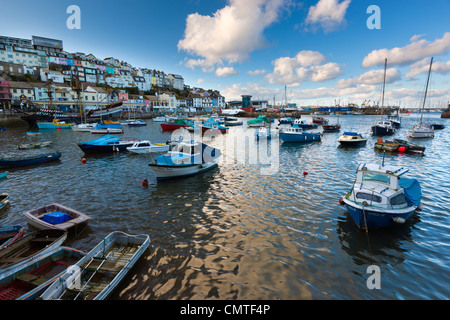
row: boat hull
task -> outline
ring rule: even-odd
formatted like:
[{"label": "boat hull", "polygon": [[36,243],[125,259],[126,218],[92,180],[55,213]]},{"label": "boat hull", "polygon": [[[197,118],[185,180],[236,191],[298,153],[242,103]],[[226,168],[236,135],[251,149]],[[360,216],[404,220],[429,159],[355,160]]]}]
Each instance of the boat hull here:
[{"label": "boat hull", "polygon": [[218,162],[212,162],[214,163],[199,164],[180,166],[156,165],[151,164],[149,165],[155,173],[157,180],[163,180],[181,178],[192,176],[212,169],[218,166]]},{"label": "boat hull", "polygon": [[305,142],[320,141],[321,139],[321,134],[319,133],[310,133],[304,132],[300,134],[293,134],[280,132],[279,136],[283,142]]},{"label": "boat hull", "polygon": [[27,158],[21,159],[0,159],[0,168],[5,168],[20,167],[33,165],[47,162],[56,160],[60,158],[61,157],[61,153],[57,153],[46,155],[42,155],[34,157]]},{"label": "boat hull", "polygon": [[390,128],[378,126],[372,126],[371,129],[371,134],[375,136],[382,136],[391,135],[395,134],[395,130],[394,128]]},{"label": "boat hull", "polygon": [[99,145],[81,144],[79,143],[78,145],[81,150],[86,153],[96,153],[109,152],[126,151],[127,147],[131,147],[133,145],[133,141],[129,143],[118,144],[110,145]]},{"label": "boat hull", "polygon": [[409,220],[415,211],[417,207],[412,206],[400,213],[391,212],[385,211],[386,212],[381,211],[368,209],[366,207],[363,211],[360,206],[354,205],[350,202],[348,200],[344,199],[349,214],[351,218],[358,228],[365,230],[367,225],[367,229],[375,229],[382,228],[399,225],[400,223],[394,221],[401,219],[402,222]]}]

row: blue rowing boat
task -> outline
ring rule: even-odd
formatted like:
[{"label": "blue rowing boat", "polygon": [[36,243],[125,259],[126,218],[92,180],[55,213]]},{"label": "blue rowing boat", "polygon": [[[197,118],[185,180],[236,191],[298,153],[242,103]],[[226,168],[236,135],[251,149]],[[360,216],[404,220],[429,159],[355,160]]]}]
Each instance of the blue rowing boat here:
[{"label": "blue rowing boat", "polygon": [[6,158],[0,159],[0,168],[6,168],[19,167],[33,165],[47,162],[59,159],[61,157],[61,153],[59,152],[54,152],[56,153],[46,154],[33,155],[25,157]]}]

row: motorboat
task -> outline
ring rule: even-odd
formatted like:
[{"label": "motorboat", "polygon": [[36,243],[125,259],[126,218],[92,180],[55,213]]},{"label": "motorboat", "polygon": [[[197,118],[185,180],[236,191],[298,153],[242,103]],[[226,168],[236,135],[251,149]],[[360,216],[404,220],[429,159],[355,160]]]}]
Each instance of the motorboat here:
[{"label": "motorboat", "polygon": [[385,227],[399,225],[403,224],[410,219],[413,213],[422,209],[421,198],[421,188],[420,184],[416,179],[406,178],[403,176],[410,170],[404,167],[398,166],[384,165],[384,157],[382,165],[361,163],[357,168],[356,179],[351,189],[345,196],[340,199],[341,205],[346,205],[349,215],[358,228],[365,230]]},{"label": "motorboat", "polygon": [[356,132],[348,131],[350,132],[345,132],[338,138],[338,142],[343,146],[365,146],[368,138],[364,138],[361,133]]},{"label": "motorboat", "polygon": [[272,135],[268,127],[264,126],[263,126],[259,128],[258,132],[255,132],[255,136],[257,140],[264,139],[268,140],[272,138]]},{"label": "motorboat", "polygon": [[299,119],[295,119],[293,125],[291,126],[296,126],[301,128],[304,129],[316,129],[318,128],[318,124],[314,123],[305,123],[305,121]]},{"label": "motorboat", "polygon": [[304,142],[317,141],[321,141],[322,135],[322,133],[318,132],[306,132],[300,127],[296,125],[292,127],[284,128],[280,129],[279,135],[282,141],[285,142]]},{"label": "motorboat", "polygon": [[382,136],[391,135],[395,134],[396,130],[391,121],[390,121],[384,120],[386,121],[380,121],[373,126],[371,128],[371,134],[374,136]]},{"label": "motorboat", "polygon": [[221,125],[212,117],[211,117],[201,125],[200,126],[202,133],[204,133],[208,131],[208,130],[219,131],[224,134],[227,133],[227,132],[229,128]]},{"label": "motorboat", "polygon": [[71,127],[73,131],[78,132],[89,132],[94,129],[97,125],[99,123],[82,123],[80,124],[74,125]]},{"label": "motorboat", "polygon": [[261,115],[256,118],[251,120],[248,120],[247,122],[247,126],[250,127],[260,127],[265,125],[268,123],[270,123],[270,121],[265,115]]},{"label": "motorboat", "polygon": [[51,122],[36,122],[37,125],[39,129],[69,129],[75,124],[73,123],[68,123],[64,121],[56,119],[55,119]]},{"label": "motorboat", "polygon": [[106,120],[97,124],[91,131],[92,134],[120,134],[124,133],[122,125],[117,121]]},{"label": "motorboat", "polygon": [[96,139],[78,143],[79,148],[85,153],[100,152],[113,152],[124,151],[128,148],[126,147],[130,147],[136,142],[137,138],[121,138],[108,134]]},{"label": "motorboat", "polygon": [[204,172],[217,167],[221,154],[220,150],[209,146],[203,143],[191,141],[192,142],[181,141],[172,144],[173,147],[171,151],[157,157],[149,165],[154,171],[157,180],[170,179],[191,176]]},{"label": "motorboat", "polygon": [[150,153],[155,152],[153,153],[162,152],[166,152],[170,149],[168,144],[157,143],[153,143],[147,140],[140,140],[135,142],[132,146],[126,148],[128,151],[141,154]]}]

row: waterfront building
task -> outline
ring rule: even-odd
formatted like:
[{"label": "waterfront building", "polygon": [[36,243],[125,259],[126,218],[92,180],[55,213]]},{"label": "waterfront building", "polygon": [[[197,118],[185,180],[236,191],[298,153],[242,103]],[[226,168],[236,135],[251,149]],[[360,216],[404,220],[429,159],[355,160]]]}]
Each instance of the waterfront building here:
[{"label": "waterfront building", "polygon": [[181,75],[173,74],[168,74],[168,80],[171,87],[175,89],[182,90],[184,89],[184,80],[182,76]]},{"label": "waterfront building", "polygon": [[64,75],[62,72],[49,70],[40,69],[40,80],[44,82],[48,82],[46,81],[51,80],[55,83],[64,83]]},{"label": "waterfront building", "polygon": [[53,39],[36,36],[32,36],[32,42],[33,46],[35,49],[44,51],[48,53],[53,52],[61,52],[63,49],[63,42],[60,40]]}]

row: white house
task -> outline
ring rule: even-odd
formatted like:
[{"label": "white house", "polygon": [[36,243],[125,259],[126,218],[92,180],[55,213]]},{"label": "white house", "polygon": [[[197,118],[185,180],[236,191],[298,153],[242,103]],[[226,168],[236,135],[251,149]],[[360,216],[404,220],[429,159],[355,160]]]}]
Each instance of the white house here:
[{"label": "white house", "polygon": [[176,89],[181,90],[185,89],[184,88],[184,80],[182,76],[181,75],[173,74],[169,74],[168,76],[168,80],[171,86]]},{"label": "white house", "polygon": [[64,74],[61,74],[63,73],[57,71],[45,70],[41,68],[40,71],[41,82],[45,82],[49,79],[53,80],[54,83],[64,83]]}]

